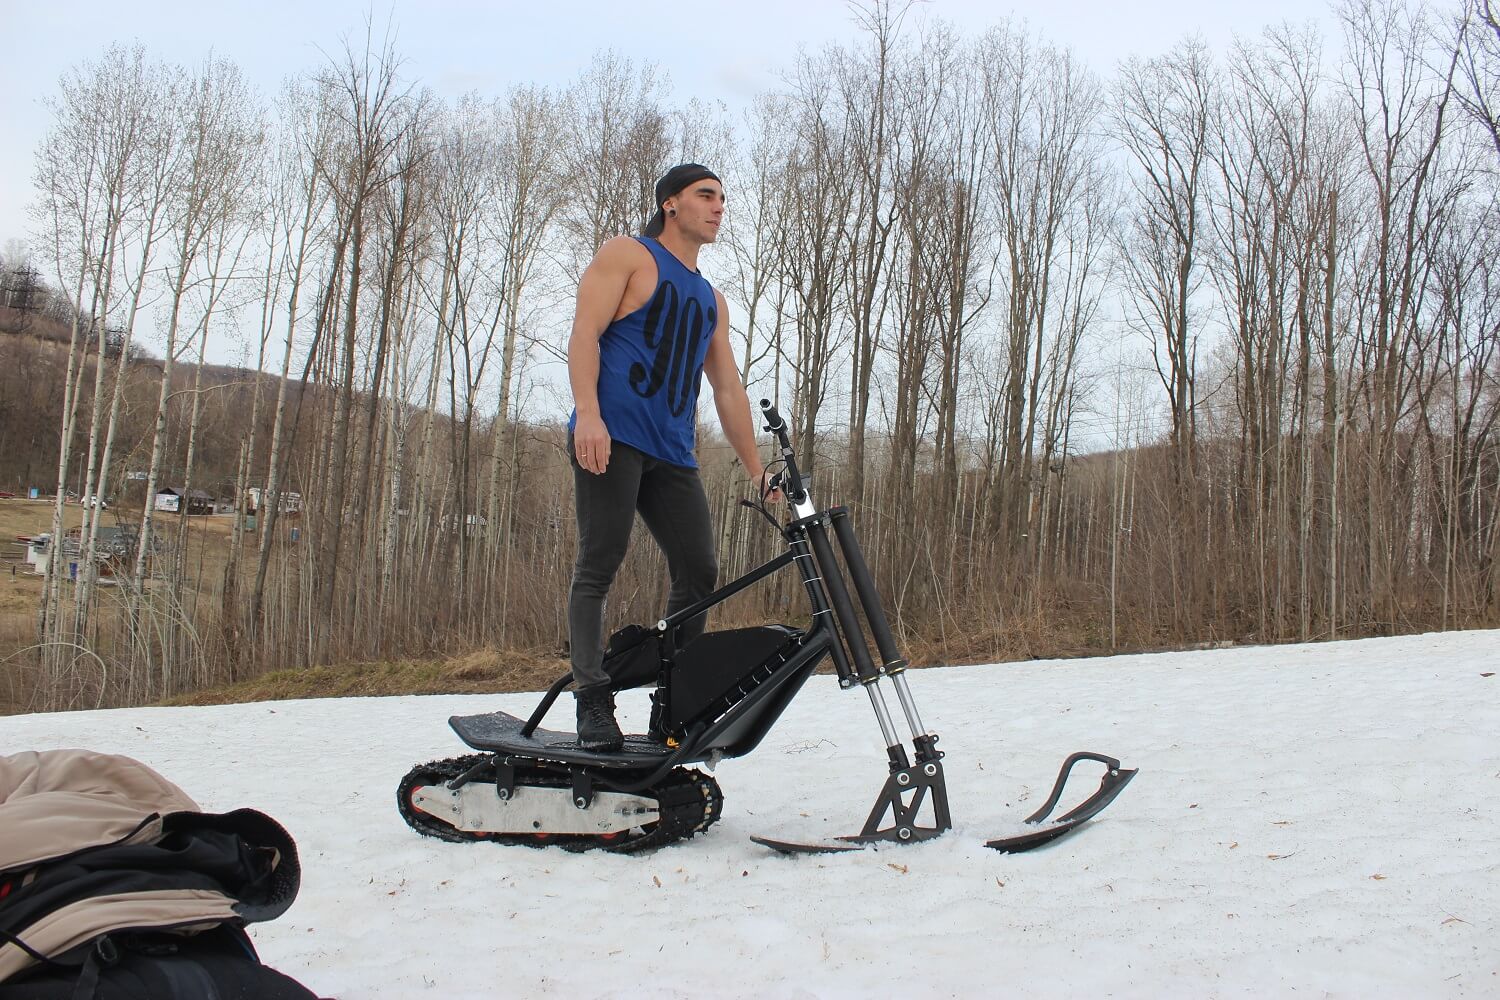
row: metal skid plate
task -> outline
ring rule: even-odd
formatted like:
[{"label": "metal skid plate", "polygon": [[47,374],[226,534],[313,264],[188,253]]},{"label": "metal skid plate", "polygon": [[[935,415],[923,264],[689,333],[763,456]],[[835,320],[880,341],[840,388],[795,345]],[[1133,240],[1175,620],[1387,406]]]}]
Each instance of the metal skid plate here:
[{"label": "metal skid plate", "polygon": [[629,830],[656,821],[659,815],[658,802],[654,799],[622,793],[603,791],[594,793],[586,808],[576,807],[572,790],[568,788],[545,788],[517,785],[508,798],[501,798],[495,785],[489,782],[471,781],[454,790],[440,784],[414,789],[410,800],[416,808],[441,819],[462,831],[514,834],[605,834]]}]

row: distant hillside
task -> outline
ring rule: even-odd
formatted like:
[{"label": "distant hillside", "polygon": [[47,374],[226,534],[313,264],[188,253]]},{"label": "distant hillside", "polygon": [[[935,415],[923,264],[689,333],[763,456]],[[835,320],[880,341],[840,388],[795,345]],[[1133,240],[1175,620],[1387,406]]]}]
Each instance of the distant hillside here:
[{"label": "distant hillside", "polygon": [[[49,492],[56,487],[57,456],[72,328],[66,323],[34,313],[24,315],[14,309],[0,308],[0,490],[19,492],[36,485]],[[214,491],[230,487],[236,473],[241,432],[252,405],[250,388],[257,374],[253,370],[227,365],[204,365],[202,375],[204,388],[224,390],[206,393],[194,480]],[[149,458],[152,421],[159,392],[162,361],[133,346],[127,363],[124,402],[108,492],[116,489],[126,469],[143,469]],[[167,478],[180,476],[186,448],[186,402],[190,397],[184,393],[178,400],[169,429]],[[81,416],[74,447],[86,447],[97,355],[91,351],[84,374]],[[173,391],[189,388],[197,374],[195,364],[178,364],[173,373]],[[111,362],[105,370],[107,392],[112,393],[115,351],[105,347]],[[274,398],[275,376],[266,375],[262,389]],[[269,401],[263,397],[261,410],[264,422],[271,418]],[[302,384],[297,380],[292,389],[294,400]],[[81,492],[83,484],[71,482],[68,487]]]},{"label": "distant hillside", "polygon": [[39,340],[54,341],[65,346],[70,342],[71,328],[68,323],[34,312],[25,312],[6,306],[0,305],[0,333],[13,334],[23,334]]}]

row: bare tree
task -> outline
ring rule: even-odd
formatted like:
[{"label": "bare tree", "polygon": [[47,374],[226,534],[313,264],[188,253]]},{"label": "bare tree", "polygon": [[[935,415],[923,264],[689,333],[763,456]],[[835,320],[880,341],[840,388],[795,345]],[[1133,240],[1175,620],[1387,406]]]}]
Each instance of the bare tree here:
[{"label": "bare tree", "polygon": [[1456,97],[1462,107],[1488,136],[1496,152],[1500,157],[1500,10],[1492,0],[1468,0],[1459,16],[1453,43],[1462,87],[1456,92]]},{"label": "bare tree", "polygon": [[[887,252],[897,215],[897,202],[889,189],[891,110],[895,97],[892,86],[896,62],[903,53],[899,30],[913,3],[873,0],[865,5],[850,5],[853,18],[865,36],[864,50],[836,56],[835,71],[846,120],[848,164],[855,188],[849,216],[848,307],[851,324],[851,352],[848,474],[851,496],[864,502],[865,447],[872,379],[886,307],[884,271],[892,256]],[[935,104],[942,97],[942,80],[911,82],[909,97]],[[924,52],[914,58],[918,65]]]},{"label": "bare tree", "polygon": [[[284,444],[287,437],[286,412],[293,354],[301,312],[302,296],[311,257],[325,238],[323,163],[330,154],[332,117],[311,86],[292,82],[283,90],[277,111],[283,130],[276,145],[278,159],[271,169],[269,198],[271,223],[270,248],[278,285],[286,281],[285,331],[262,502],[257,506],[260,519],[256,572],[248,615],[251,629],[258,630],[262,622],[263,602],[273,539],[283,503],[282,488],[288,454]],[[267,325],[262,337],[270,337]]]},{"label": "bare tree", "polygon": [[1201,281],[1199,238],[1204,206],[1205,170],[1211,113],[1216,100],[1209,57],[1201,39],[1181,42],[1169,55],[1146,60],[1130,59],[1122,67],[1118,84],[1117,129],[1135,169],[1130,180],[1137,198],[1122,249],[1132,323],[1151,340],[1156,368],[1167,398],[1171,421],[1174,516],[1179,547],[1172,574],[1174,605],[1184,617],[1180,624],[1191,629],[1196,605],[1194,590],[1199,539],[1195,428],[1198,325],[1194,305]]},{"label": "bare tree", "polygon": [[1353,0],[1340,9],[1346,37],[1345,97],[1363,167],[1367,210],[1366,233],[1356,245],[1354,350],[1361,370],[1356,400],[1370,438],[1360,491],[1366,520],[1364,561],[1365,613],[1387,623],[1399,618],[1398,576],[1408,557],[1413,482],[1407,473],[1413,466],[1402,456],[1409,440],[1402,427],[1433,374],[1416,344],[1434,257],[1427,250],[1443,224],[1458,180],[1437,170],[1444,138],[1451,130],[1447,113],[1456,53],[1443,68],[1446,77],[1432,70],[1423,50],[1431,35],[1423,13],[1387,0]]},{"label": "bare tree", "polygon": [[999,463],[993,471],[994,517],[1004,546],[1033,548],[1041,542],[1041,533],[1029,524],[1066,431],[1062,418],[1071,400],[1078,348],[1098,293],[1091,288],[1102,228],[1097,203],[1102,182],[1096,165],[1103,150],[1094,138],[1103,110],[1099,85],[1069,56],[1008,27],[992,30],[981,42],[979,61],[983,68],[985,140],[999,234],[999,281],[1005,295],[1001,334],[1005,352],[998,403],[1001,432]]},{"label": "bare tree", "polygon": [[519,452],[515,423],[515,388],[528,339],[536,330],[531,297],[535,294],[558,212],[564,203],[564,176],[561,170],[562,143],[557,121],[558,98],[538,88],[518,88],[504,101],[490,106],[499,139],[495,200],[496,267],[491,276],[495,283],[502,340],[486,513],[489,563],[501,562],[502,604],[507,604],[512,550],[509,541],[519,473],[516,463]]},{"label": "bare tree", "polygon": [[[167,288],[166,340],[142,516],[137,540],[132,585],[138,600],[143,591],[153,539],[154,502],[166,448],[168,402],[172,395],[174,365],[179,351],[178,337],[189,292],[206,277],[199,268],[207,261],[220,259],[227,249],[219,240],[243,238],[249,230],[232,222],[245,213],[244,192],[250,186],[265,125],[237,67],[220,59],[207,63],[188,86],[181,124],[187,159],[180,186],[173,192],[169,219],[171,248],[162,269]],[[209,319],[205,314],[200,324],[206,328]]]},{"label": "bare tree", "polygon": [[[140,143],[122,176],[129,238],[123,241],[122,280],[126,290],[120,305],[124,315],[107,417],[103,413],[105,367],[102,356],[96,367],[95,389],[83,494],[87,498],[108,494],[115,438],[119,423],[137,317],[163,237],[172,200],[183,181],[184,147],[174,118],[184,95],[184,76],[179,69],[159,64],[141,64],[137,74],[124,89],[126,103],[118,112],[132,122]],[[78,574],[74,597],[74,633],[82,636],[90,619],[92,594],[98,577],[96,547],[103,503],[86,504],[77,564]]]},{"label": "bare tree", "polygon": [[[748,144],[725,170],[734,206],[727,214],[721,241],[732,255],[732,269],[723,285],[745,308],[732,314],[733,334],[744,342],[738,351],[741,378],[751,384],[756,369],[774,353],[774,332],[784,313],[775,304],[785,293],[776,283],[775,258],[785,236],[784,199],[780,196],[789,152],[790,137],[782,126],[791,109],[785,94],[761,95],[746,113]],[[771,330],[766,330],[766,309],[772,310]]]},{"label": "bare tree", "polygon": [[850,253],[848,219],[854,193],[847,181],[849,138],[830,84],[832,54],[821,57],[805,57],[799,64],[793,90],[793,121],[797,136],[785,174],[788,224],[777,262],[779,279],[795,296],[795,345],[782,351],[795,376],[793,402],[801,458],[810,472],[818,467],[817,428],[837,358],[847,334],[837,314],[840,282]]},{"label": "bare tree", "polygon": [[325,307],[339,303],[340,339],[327,341],[328,357],[337,364],[337,390],[327,445],[329,478],[320,509],[320,529],[317,533],[319,627],[314,630],[313,658],[321,659],[330,639],[350,500],[356,499],[349,474],[356,403],[356,375],[359,359],[360,299],[366,277],[367,226],[373,229],[372,216],[384,192],[406,161],[396,157],[417,120],[411,109],[411,89],[399,77],[399,59],[389,37],[376,49],[372,29],[367,28],[363,52],[347,45],[339,60],[321,71],[319,87],[336,127],[333,154],[320,163],[325,181],[335,200],[346,251],[326,290],[341,292],[340,298],[325,296]]},{"label": "bare tree", "polygon": [[597,54],[590,66],[566,93],[560,112],[563,130],[562,151],[564,175],[570,179],[571,195],[558,221],[570,239],[565,264],[574,280],[603,241],[617,235],[638,231],[653,212],[654,182],[665,170],[672,146],[669,117],[664,107],[664,83],[653,63],[637,64],[611,51]]}]

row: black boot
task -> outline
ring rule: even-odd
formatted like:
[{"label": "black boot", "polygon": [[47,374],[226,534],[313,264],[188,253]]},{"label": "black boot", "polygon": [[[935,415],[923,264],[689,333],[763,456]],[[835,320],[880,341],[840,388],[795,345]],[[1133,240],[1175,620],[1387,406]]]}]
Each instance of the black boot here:
[{"label": "black boot", "polygon": [[606,685],[576,690],[577,708],[577,732],[579,745],[586,750],[598,752],[612,752],[621,750],[623,746],[623,735],[614,718],[614,698]]}]

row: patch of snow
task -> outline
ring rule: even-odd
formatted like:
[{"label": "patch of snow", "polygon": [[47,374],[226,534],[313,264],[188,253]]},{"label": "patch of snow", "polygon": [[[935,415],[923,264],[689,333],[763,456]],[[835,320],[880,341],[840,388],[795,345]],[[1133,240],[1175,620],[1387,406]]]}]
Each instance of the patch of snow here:
[{"label": "patch of snow", "polygon": [[[344,699],[38,715],[0,719],[0,747],[8,751],[76,746],[133,756],[159,770],[212,811],[254,806],[279,819],[298,841],[305,873],[298,902],[278,921],[251,929],[264,960],[333,998],[998,996],[1079,997],[1500,997],[1500,677],[1500,631],[1474,631],[1389,639],[923,670],[908,675],[925,722],[941,734],[955,830],[928,844],[788,859],[748,842],[752,833],[807,841],[858,831],[885,776],[883,747],[865,696],[815,676],[755,754],[719,765],[725,815],[707,834],[641,857],[439,842],[413,833],[396,813],[395,785],[414,763],[468,752],[446,726],[448,716],[503,709],[525,716],[537,695]],[[1000,855],[982,843],[1009,832],[1046,796],[1063,757],[1080,748],[1111,754],[1141,773],[1107,810],[1072,836],[1028,855]],[[644,693],[622,695],[622,723],[641,732],[648,716]],[[1098,765],[1081,764],[1059,814],[1095,787]],[[560,729],[572,702],[563,699],[549,723]]]}]

